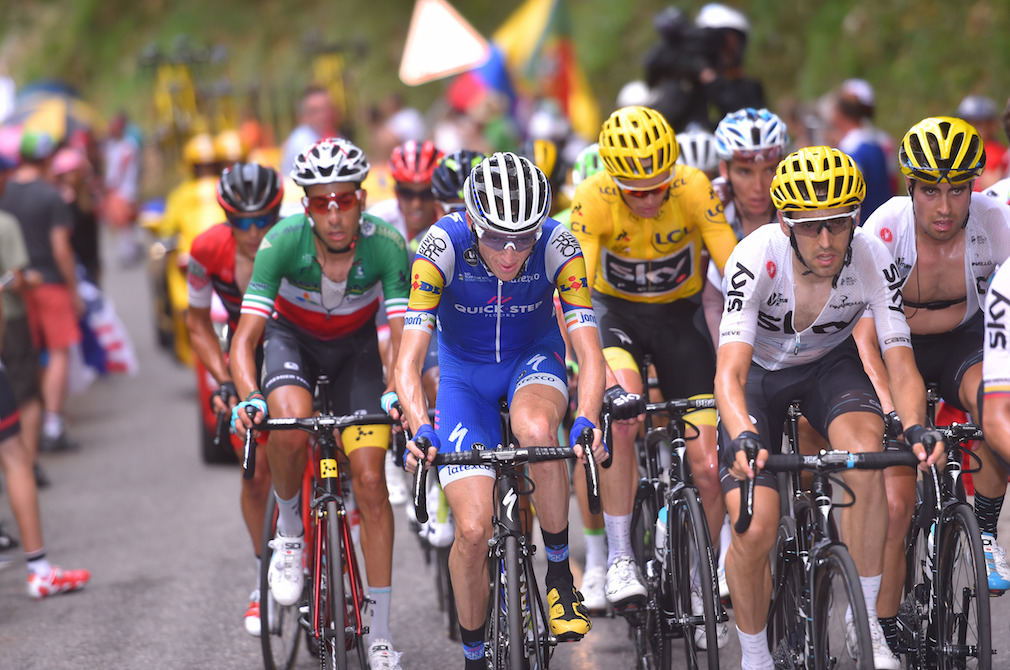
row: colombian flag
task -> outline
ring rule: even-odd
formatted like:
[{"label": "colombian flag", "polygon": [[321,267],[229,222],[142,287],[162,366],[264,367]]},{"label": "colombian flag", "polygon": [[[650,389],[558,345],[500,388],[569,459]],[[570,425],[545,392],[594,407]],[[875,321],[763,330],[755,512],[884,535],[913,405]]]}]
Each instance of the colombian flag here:
[{"label": "colombian flag", "polygon": [[576,59],[569,14],[563,0],[527,0],[506,21],[493,36],[493,41],[501,50],[515,80],[533,95],[556,100],[569,119],[575,132],[586,138],[595,138],[598,134],[602,121],[598,104],[590,89],[585,75]]}]

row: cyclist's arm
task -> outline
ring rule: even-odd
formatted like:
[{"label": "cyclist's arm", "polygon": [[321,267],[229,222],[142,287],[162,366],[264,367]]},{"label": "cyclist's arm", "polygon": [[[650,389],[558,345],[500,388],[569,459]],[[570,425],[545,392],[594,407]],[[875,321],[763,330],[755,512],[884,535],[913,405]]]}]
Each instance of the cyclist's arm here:
[{"label": "cyclist's arm", "polygon": [[[576,188],[571,211],[571,231],[579,242],[586,267],[586,276],[588,285],[591,289],[595,283],[595,275],[599,263],[602,245],[612,232],[613,224],[608,207],[599,191],[601,178],[593,177],[583,182]],[[610,188],[614,188],[609,179]]]},{"label": "cyclist's arm", "polygon": [[430,424],[427,411],[427,404],[421,380],[421,373],[425,356],[432,334],[423,330],[409,329],[403,332],[393,376],[397,395],[408,426],[413,434],[421,425]]},{"label": "cyclist's arm", "polygon": [[748,412],[746,397],[746,384],[753,357],[753,347],[745,342],[731,342],[721,345],[718,351],[717,366],[714,388],[714,393],[721,421],[729,436],[733,438],[745,431],[757,432]]},{"label": "cyclist's arm", "polygon": [[[913,425],[923,426],[926,422],[925,410],[926,404],[926,396],[924,383],[915,362],[913,351],[910,346],[893,346],[884,351],[883,359],[887,369],[888,386],[891,390],[897,413],[906,428]],[[938,441],[933,449],[932,453],[927,453],[921,443],[912,445],[916,454],[929,465],[940,462],[945,453],[943,442]]]},{"label": "cyclist's arm", "polygon": [[[724,304],[724,299],[720,285],[715,283],[712,276],[714,263],[709,264],[710,271],[702,291],[702,303],[704,317],[711,339],[717,350],[719,342],[719,327]],[[715,275],[721,280],[720,274]]]},{"label": "cyclist's arm", "polygon": [[865,372],[869,378],[880,401],[883,412],[887,414],[895,410],[888,382],[887,369],[882,358],[877,337],[875,323],[872,316],[863,316],[857,323],[853,332],[853,337],[857,346],[863,366]]},{"label": "cyclist's arm", "polygon": [[246,399],[252,391],[258,390],[255,360],[255,350],[263,335],[267,321],[264,317],[247,313],[243,313],[240,318],[234,335],[232,339],[230,355],[230,372],[236,387],[237,396],[241,399]]},{"label": "cyclist's arm", "polygon": [[214,331],[209,308],[201,308],[190,305],[186,313],[186,323],[190,338],[190,344],[197,357],[219,385],[224,382],[231,381],[231,376],[216,332]]},{"label": "cyclist's arm", "polygon": [[[391,361],[397,360],[404,327],[404,318],[407,312],[410,287],[408,281],[408,273],[410,269],[407,259],[407,247],[401,235],[390,227],[384,229],[388,234],[383,239],[390,241],[386,246],[386,254],[382,260],[383,266],[382,283],[385,309],[390,331]],[[386,391],[392,391],[395,387],[395,375],[390,374],[386,382]]]},{"label": "cyclist's arm", "polygon": [[695,220],[700,229],[704,245],[721,274],[737,242],[736,235],[726,220],[722,202],[718,197],[704,173],[696,170],[683,170],[685,179],[689,180],[682,192],[690,194],[689,208],[697,215]]}]

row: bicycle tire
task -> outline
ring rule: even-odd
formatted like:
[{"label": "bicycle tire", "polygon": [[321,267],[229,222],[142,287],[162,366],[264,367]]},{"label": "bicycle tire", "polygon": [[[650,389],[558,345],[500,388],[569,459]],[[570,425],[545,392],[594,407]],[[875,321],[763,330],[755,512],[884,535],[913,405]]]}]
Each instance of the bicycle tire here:
[{"label": "bicycle tire", "polygon": [[[689,669],[704,668],[715,670],[719,668],[719,652],[717,642],[719,607],[718,587],[715,576],[715,558],[701,501],[696,490],[690,488],[682,490],[670,504],[668,516],[668,557],[675,561],[674,575],[675,579],[674,592],[682,617],[686,660]],[[702,602],[701,622],[697,624],[697,615],[693,612],[691,594],[693,583],[698,583]],[[704,630],[707,649],[702,651],[696,642],[696,631]]]},{"label": "bicycle tire", "polygon": [[506,627],[508,637],[506,647],[509,670],[528,670],[527,650],[525,636],[524,613],[520,580],[520,573],[522,566],[519,557],[518,538],[507,534],[504,538],[505,583],[505,590],[508,613]]},{"label": "bicycle tire", "polygon": [[325,583],[320,599],[324,624],[323,629],[324,641],[320,653],[324,661],[326,670],[346,670],[348,643],[346,633],[346,604],[344,586],[344,572],[341,529],[338,506],[336,502],[332,500],[325,505],[325,538],[323,568]]},{"label": "bicycle tire", "polygon": [[443,615],[447,636],[450,640],[459,641],[459,632],[456,607],[448,564],[448,559],[451,547],[437,547],[435,551],[437,596],[439,600],[439,608]]},{"label": "bicycle tire", "polygon": [[991,666],[991,617],[987,576],[984,565],[984,557],[978,525],[973,510],[965,503],[956,503],[944,509],[939,532],[936,595],[938,644],[938,668],[944,670],[949,668],[990,670]]},{"label": "bicycle tire", "polygon": [[635,507],[633,511],[632,542],[633,555],[638,566],[643,566],[656,555],[655,548],[656,525],[659,510],[653,492],[636,497]]},{"label": "bicycle tire", "polygon": [[[864,597],[855,565],[845,545],[832,543],[816,546],[812,551],[811,561],[813,572],[812,613],[814,670],[840,670],[844,668],[856,668],[860,670],[874,670],[871,638]],[[853,623],[855,627],[856,649],[854,653],[847,650],[847,639],[846,606],[851,607]]]},{"label": "bicycle tire", "polygon": [[506,670],[507,664],[505,618],[502,577],[504,573],[504,560],[501,556],[489,561],[491,571],[491,589],[488,606],[487,622],[485,637],[485,653],[489,670]]},{"label": "bicycle tire", "polygon": [[[933,567],[929,535],[933,526],[933,511],[918,501],[915,508],[906,541],[906,572],[903,598],[898,612],[899,629],[904,646],[909,650],[904,656],[906,670],[923,670],[936,667],[935,654],[935,642],[930,642],[927,637],[932,598],[932,587],[935,573]],[[921,481],[917,488],[921,489]]]},{"label": "bicycle tire", "polygon": [[265,670],[291,670],[294,666],[300,644],[302,627],[300,620],[299,605],[280,606],[271,598],[268,577],[270,561],[273,551],[268,543],[274,538],[276,530],[276,500],[272,488],[268,497],[261,546],[261,555],[259,580],[260,586],[260,610],[261,632],[260,636]]},{"label": "bicycle tire", "polygon": [[797,523],[793,517],[780,517],[776,540],[772,556],[772,595],[767,626],[768,645],[777,663],[783,667],[802,667],[805,662],[805,630],[802,604],[804,584],[804,569],[798,549]]}]

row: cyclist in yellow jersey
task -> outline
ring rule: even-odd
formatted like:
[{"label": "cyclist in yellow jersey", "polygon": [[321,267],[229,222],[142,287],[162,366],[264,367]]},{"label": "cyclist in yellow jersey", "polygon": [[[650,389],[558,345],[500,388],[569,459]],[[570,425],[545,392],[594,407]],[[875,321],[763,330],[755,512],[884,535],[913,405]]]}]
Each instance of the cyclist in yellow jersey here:
[{"label": "cyclist in yellow jersey", "polygon": [[[639,365],[644,353],[652,354],[665,398],[712,395],[715,364],[711,349],[693,323],[706,273],[700,257],[705,248],[721,271],[737,241],[707,177],[695,168],[675,164],[679,151],[674,133],[662,115],[649,108],[634,106],[615,111],[602,127],[598,148],[606,170],[585,180],[576,188],[571,213],[571,228],[582,246],[608,367],[606,396],[613,408],[613,465],[602,477],[603,508],[609,546],[606,596],[618,608],[642,603],[646,592],[632,554],[630,540],[636,464],[633,448],[643,404]],[[699,428],[699,439],[689,442],[688,454],[696,485],[700,491],[713,538],[718,538],[724,512],[718,477],[714,410],[689,413],[688,420]]]}]

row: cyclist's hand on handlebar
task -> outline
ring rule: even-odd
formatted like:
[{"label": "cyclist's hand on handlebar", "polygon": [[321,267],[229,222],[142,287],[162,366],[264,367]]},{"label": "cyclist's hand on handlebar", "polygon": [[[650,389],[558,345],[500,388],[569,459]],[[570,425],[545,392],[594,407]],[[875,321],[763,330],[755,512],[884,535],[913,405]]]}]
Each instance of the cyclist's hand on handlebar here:
[{"label": "cyclist's hand on handlebar", "polygon": [[646,404],[643,396],[636,393],[630,393],[618,384],[607,388],[604,394],[604,405],[609,408],[610,415],[613,421],[618,422],[631,423],[639,420],[646,410]]},{"label": "cyclist's hand on handlebar", "polygon": [[424,460],[426,468],[438,453],[440,446],[440,440],[431,425],[424,423],[418,430],[413,440],[407,441],[407,449],[404,455],[404,466],[408,472],[413,473],[419,461]]},{"label": "cyclist's hand on handlebar", "polygon": [[[733,451],[735,460],[729,472],[736,480],[753,479],[767,461],[768,451],[761,445],[760,438],[757,434],[751,431],[745,431],[731,441],[730,447]],[[755,467],[751,468],[749,460],[749,454],[756,454]]]},{"label": "cyclist's hand on handlebar", "polygon": [[945,464],[946,456],[946,447],[942,434],[934,429],[927,429],[919,423],[904,429],[905,440],[911,445],[913,451],[920,460],[920,469],[925,470],[933,464],[940,468]]},{"label": "cyclist's hand on handlebar", "polygon": [[583,465],[586,461],[582,445],[578,443],[578,439],[581,435],[583,429],[588,428],[593,431],[593,441],[592,450],[597,463],[602,463],[611,457],[608,449],[603,440],[603,431],[597,428],[593,423],[583,416],[577,416],[570,430],[569,443]]},{"label": "cyclist's hand on handlebar", "polygon": [[[231,426],[232,432],[244,438],[246,432],[262,421],[266,417],[267,411],[267,406],[265,401],[262,396],[254,396],[251,394],[248,400],[238,403],[232,410],[232,415]],[[246,408],[253,408],[252,417]]]},{"label": "cyclist's hand on handlebar", "polygon": [[383,411],[398,423],[393,424],[393,431],[398,432],[403,429],[400,421],[403,415],[396,391],[386,391],[380,398],[380,405]]},{"label": "cyclist's hand on handlebar", "polygon": [[238,400],[237,392],[234,383],[230,381],[226,381],[221,383],[220,387],[211,394],[210,399],[211,408],[215,413],[228,412],[234,407]]}]

